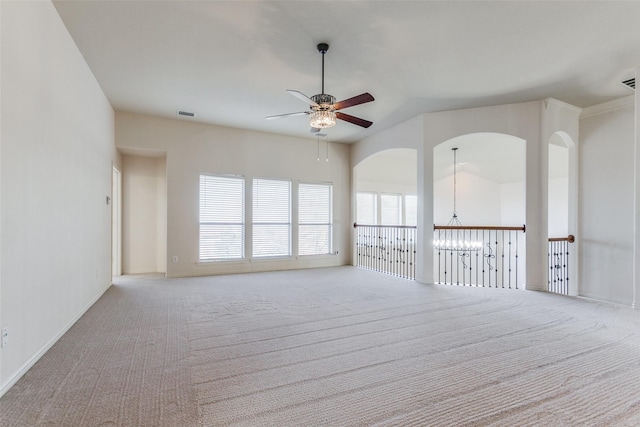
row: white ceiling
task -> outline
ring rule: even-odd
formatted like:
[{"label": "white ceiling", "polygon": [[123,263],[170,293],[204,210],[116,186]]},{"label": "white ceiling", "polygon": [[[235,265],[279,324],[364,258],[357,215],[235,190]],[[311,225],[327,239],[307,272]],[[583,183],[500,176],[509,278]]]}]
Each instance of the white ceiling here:
[{"label": "white ceiling", "polygon": [[82,1],[54,0],[54,5],[115,109],[175,118],[177,109],[195,112],[197,121],[282,134],[311,137],[306,116],[266,121],[265,116],[306,110],[305,104],[284,91],[292,88],[311,96],[321,91],[321,57],[315,47],[320,41],[331,44],[326,57],[325,91],[342,100],[369,91],[377,101],[350,108],[344,112],[375,122],[367,131],[344,121],[328,131],[330,141],[352,142],[425,112],[537,100],[552,97],[582,108],[633,93],[618,82],[631,75],[640,62],[640,2],[588,1],[168,1]]}]

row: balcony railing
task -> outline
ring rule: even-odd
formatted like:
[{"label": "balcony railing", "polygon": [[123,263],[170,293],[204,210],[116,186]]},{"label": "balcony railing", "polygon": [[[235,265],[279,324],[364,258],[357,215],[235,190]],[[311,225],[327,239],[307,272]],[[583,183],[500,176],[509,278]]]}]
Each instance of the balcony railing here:
[{"label": "balcony railing", "polygon": [[566,237],[556,238],[549,238],[548,264],[549,264],[548,291],[564,295],[569,295],[569,281],[570,275],[569,264],[570,256],[569,245],[575,241],[573,234]]},{"label": "balcony railing", "polygon": [[[441,284],[518,289],[524,285],[523,259],[526,227],[480,226],[442,226],[434,225],[434,251],[435,283]],[[415,280],[416,260],[416,226],[394,226],[354,224],[356,249],[355,260],[356,266],[408,279]],[[550,292],[569,295],[569,244],[574,242],[574,235],[560,238],[549,238],[549,267],[548,286]]]},{"label": "balcony railing", "polygon": [[523,252],[525,227],[482,226],[434,225],[434,271],[437,276],[435,282],[441,284],[518,289],[524,282],[523,266],[524,261],[519,258]]},{"label": "balcony railing", "polygon": [[356,247],[355,262],[356,266],[408,279],[415,280],[416,246],[416,226],[395,226],[354,224],[355,232],[355,243]]}]

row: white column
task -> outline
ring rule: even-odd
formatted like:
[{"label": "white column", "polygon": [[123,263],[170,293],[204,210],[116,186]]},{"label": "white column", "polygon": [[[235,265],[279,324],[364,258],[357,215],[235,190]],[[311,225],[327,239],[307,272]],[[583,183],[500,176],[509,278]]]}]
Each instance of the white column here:
[{"label": "white column", "polygon": [[[640,133],[639,129],[640,121],[640,110],[638,107],[640,104],[640,92],[636,90],[634,96],[635,96],[634,103],[635,109],[634,113],[635,117],[634,126],[634,151],[635,155],[634,164],[634,229],[633,250],[634,254],[633,273],[633,298],[632,307],[636,308],[640,303],[640,169]],[[636,80],[640,70],[640,66],[636,70]]]},{"label": "white column", "polygon": [[547,290],[548,246],[548,194],[547,190],[548,184],[548,142],[545,137],[545,116],[544,111],[545,105],[541,101],[538,120],[540,127],[537,136],[530,135],[526,141],[526,290]]},{"label": "white column", "polygon": [[433,148],[426,142],[418,149],[417,156],[418,165],[417,169],[418,173],[417,180],[418,209],[417,218],[417,236],[416,281],[423,283],[433,283],[434,279],[433,263],[433,226],[434,222],[433,217]]}]

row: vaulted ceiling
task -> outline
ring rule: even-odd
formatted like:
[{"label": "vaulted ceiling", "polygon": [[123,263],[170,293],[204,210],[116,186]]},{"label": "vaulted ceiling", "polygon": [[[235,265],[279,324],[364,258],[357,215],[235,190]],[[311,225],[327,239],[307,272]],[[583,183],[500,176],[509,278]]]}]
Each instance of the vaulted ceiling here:
[{"label": "vaulted ceiling", "polygon": [[315,47],[320,41],[331,44],[325,58],[325,90],[340,100],[369,91],[377,100],[350,108],[344,112],[375,122],[368,130],[343,121],[327,131],[329,141],[352,142],[425,112],[529,101],[553,97],[582,108],[633,93],[618,82],[633,75],[640,62],[640,2],[588,1],[202,1],[82,1],[54,0],[54,5],[114,108],[118,110],[176,118],[177,109],[196,113],[188,120],[310,138],[307,116],[265,121],[265,116],[307,110],[307,105],[285,92],[286,88],[298,90],[309,96],[321,92],[321,57]]}]

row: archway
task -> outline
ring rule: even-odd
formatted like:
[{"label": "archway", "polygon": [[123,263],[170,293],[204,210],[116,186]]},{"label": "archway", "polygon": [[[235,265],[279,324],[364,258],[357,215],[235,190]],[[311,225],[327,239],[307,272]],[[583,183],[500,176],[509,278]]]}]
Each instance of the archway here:
[{"label": "archway", "polygon": [[354,176],[356,196],[355,217],[356,222],[360,224],[397,225],[416,225],[417,219],[417,153],[415,149],[402,149],[385,150],[372,155],[361,161],[354,169]]},{"label": "archway", "polygon": [[354,167],[355,211],[355,231],[353,253],[353,264],[365,268],[410,279],[415,279],[416,272],[418,204],[417,185],[417,151],[413,149],[391,149],[378,152],[364,159]]},{"label": "archway", "polygon": [[434,223],[439,224],[446,224],[451,217],[453,205],[453,167],[452,148],[457,148],[457,194],[456,201],[459,219],[464,223],[470,225],[494,225],[501,224],[522,225],[525,221],[525,180],[526,144],[523,139],[510,135],[495,133],[474,133],[453,138],[434,147]]},{"label": "archway", "polygon": [[[438,283],[449,283],[496,287],[513,287],[522,288],[525,283],[526,246],[524,234],[521,229],[526,221],[526,140],[507,134],[484,132],[462,135],[436,145],[433,150],[434,222],[437,229],[434,235],[434,281]],[[463,227],[443,233],[441,226]],[[475,250],[468,249],[475,245]]]},{"label": "archway", "polygon": [[549,141],[548,164],[548,229],[549,237],[559,237],[568,235],[568,209],[569,185],[568,181],[569,161],[569,148],[558,132],[553,134]]},{"label": "archway", "polygon": [[552,134],[548,142],[548,218],[549,256],[549,268],[548,291],[569,295],[577,295],[577,247],[574,243],[573,231],[576,226],[576,189],[577,181],[574,168],[571,166],[575,164],[575,143],[566,132],[559,131]]}]

